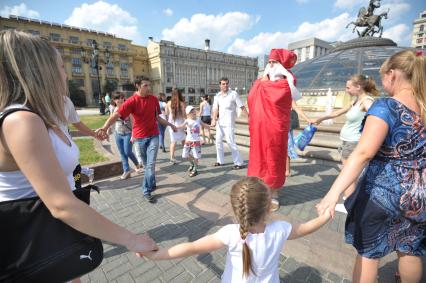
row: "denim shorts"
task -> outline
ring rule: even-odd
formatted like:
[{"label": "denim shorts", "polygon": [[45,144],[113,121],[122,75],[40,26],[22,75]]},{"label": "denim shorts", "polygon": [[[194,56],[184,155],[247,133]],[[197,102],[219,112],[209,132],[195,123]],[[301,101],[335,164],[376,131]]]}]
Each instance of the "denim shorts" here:
[{"label": "denim shorts", "polygon": [[348,159],[349,156],[355,148],[358,143],[359,142],[342,141],[342,143],[338,149],[338,150],[341,155],[342,159]]}]

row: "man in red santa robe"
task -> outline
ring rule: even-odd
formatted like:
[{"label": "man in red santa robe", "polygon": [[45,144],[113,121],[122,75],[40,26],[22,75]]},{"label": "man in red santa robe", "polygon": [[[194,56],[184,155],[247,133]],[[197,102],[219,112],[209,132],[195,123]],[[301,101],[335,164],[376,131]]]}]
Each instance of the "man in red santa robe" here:
[{"label": "man in red santa robe", "polygon": [[292,99],[299,99],[300,95],[295,86],[296,81],[294,75],[288,71],[297,62],[297,57],[294,52],[284,49],[272,49],[269,56],[269,61],[268,65],[265,69],[265,76],[261,79],[256,80],[253,85],[248,96],[250,143],[248,170],[247,176],[256,176],[263,180],[273,191],[272,198],[272,209],[279,209],[278,194],[278,190],[285,184],[285,172],[287,153],[288,132],[290,125],[290,116]]}]

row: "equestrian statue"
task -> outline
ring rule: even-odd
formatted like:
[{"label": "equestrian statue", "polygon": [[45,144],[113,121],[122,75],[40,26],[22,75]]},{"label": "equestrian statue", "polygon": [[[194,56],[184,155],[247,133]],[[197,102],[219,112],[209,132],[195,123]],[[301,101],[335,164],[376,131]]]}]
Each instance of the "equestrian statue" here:
[{"label": "equestrian statue", "polygon": [[[356,30],[359,37],[374,36],[374,34],[379,34],[379,37],[381,37],[383,32],[383,27],[381,24],[381,19],[383,18],[387,19],[389,10],[378,15],[374,15],[374,10],[380,7],[380,0],[370,0],[368,8],[362,7],[360,9],[356,21],[351,22],[345,27],[348,28],[351,24],[354,25],[352,33]],[[365,29],[361,32],[356,28],[361,28],[365,27]]]}]

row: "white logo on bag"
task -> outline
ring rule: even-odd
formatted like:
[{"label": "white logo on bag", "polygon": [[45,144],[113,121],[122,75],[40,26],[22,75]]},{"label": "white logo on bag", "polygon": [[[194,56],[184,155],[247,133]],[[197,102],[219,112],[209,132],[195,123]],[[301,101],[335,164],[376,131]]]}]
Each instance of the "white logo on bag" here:
[{"label": "white logo on bag", "polygon": [[80,259],[90,259],[92,261],[91,255],[90,257],[92,251],[90,250],[88,255],[80,255]]}]

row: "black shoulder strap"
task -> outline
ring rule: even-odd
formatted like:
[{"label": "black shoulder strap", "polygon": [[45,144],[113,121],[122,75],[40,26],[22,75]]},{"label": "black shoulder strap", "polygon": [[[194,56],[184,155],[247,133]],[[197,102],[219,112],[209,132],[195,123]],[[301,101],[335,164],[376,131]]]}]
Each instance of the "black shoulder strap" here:
[{"label": "black shoulder strap", "polygon": [[10,108],[4,111],[0,112],[0,127],[1,127],[4,120],[8,115],[18,111],[24,111],[31,112],[35,113],[33,111],[25,108]]}]

